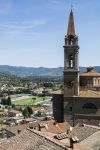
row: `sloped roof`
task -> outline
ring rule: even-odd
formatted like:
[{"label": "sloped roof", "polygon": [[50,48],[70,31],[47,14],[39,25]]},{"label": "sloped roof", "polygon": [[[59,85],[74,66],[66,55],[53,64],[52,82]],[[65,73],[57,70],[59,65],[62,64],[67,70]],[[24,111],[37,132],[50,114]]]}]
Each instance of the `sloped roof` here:
[{"label": "sloped roof", "polygon": [[89,76],[96,77],[100,77],[100,74],[95,72],[86,72],[80,75],[81,76]]},{"label": "sloped roof", "polygon": [[87,72],[84,72],[84,73],[80,75],[80,77],[82,76],[86,77],[84,76],[89,77],[100,77],[100,73],[98,73],[93,70],[94,68],[90,66],[90,67],[87,68]]},{"label": "sloped roof", "polygon": [[71,10],[69,18],[69,22],[68,27],[67,36],[71,35],[76,36],[74,24],[74,20],[73,11]]},{"label": "sloped roof", "polygon": [[67,148],[65,146],[61,145],[55,141],[51,140],[50,139],[45,137],[41,135],[37,132],[29,129],[27,129],[25,130],[18,135],[11,138],[2,142],[1,144],[0,142],[0,150],[67,150]]},{"label": "sloped roof", "polygon": [[56,134],[63,133],[65,133],[67,130],[68,128],[69,130],[70,126],[67,122],[59,123],[55,123],[55,121],[53,120],[48,121],[46,122],[47,121],[42,121],[40,124],[40,126],[44,125],[46,127],[41,130],[47,132],[48,132]]},{"label": "sloped roof", "polygon": [[80,142],[87,138],[99,130],[100,129],[95,128],[90,126],[91,127],[87,126],[78,126],[80,127],[75,127],[72,132],[72,136],[75,135],[76,135],[79,140],[79,142]]},{"label": "sloped roof", "polygon": [[99,97],[100,99],[100,92],[98,91],[86,90],[84,91],[80,91],[80,95],[78,96],[83,97]]},{"label": "sloped roof", "polygon": [[5,127],[5,130],[10,132],[14,134],[15,135],[19,134],[18,133],[18,129],[19,130],[22,132],[27,128],[29,127],[29,123],[24,123],[26,124],[20,124],[15,126],[9,127],[9,125],[6,129]]},{"label": "sloped roof", "polygon": [[93,150],[99,150],[100,146],[100,130],[96,132],[87,138],[82,141],[81,144],[84,145],[88,146],[93,148]]}]

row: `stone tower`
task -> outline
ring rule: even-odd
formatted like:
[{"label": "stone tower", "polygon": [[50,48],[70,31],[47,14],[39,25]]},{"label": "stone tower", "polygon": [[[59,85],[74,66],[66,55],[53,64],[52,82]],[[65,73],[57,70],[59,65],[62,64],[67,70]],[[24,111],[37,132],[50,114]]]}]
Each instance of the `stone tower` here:
[{"label": "stone tower", "polygon": [[[70,123],[71,127],[72,126],[78,125],[76,124],[79,123],[83,124],[83,123],[87,124],[98,125],[100,122],[100,95],[98,91],[97,92],[91,89],[92,90],[86,90],[84,92],[84,83],[87,84],[87,89],[88,89],[88,84],[91,83],[91,79],[92,79],[92,83],[95,83],[97,89],[97,83],[99,83],[100,75],[90,70],[94,68],[88,68],[87,72],[86,72],[81,75],[80,76],[80,83],[83,83],[83,88],[81,87],[79,91],[79,58],[79,54],[78,37],[75,32],[74,21],[73,11],[71,10],[69,18],[68,30],[66,36],[65,36],[64,55],[64,92],[58,92],[53,94],[53,113],[54,119],[58,122],[62,122],[66,121]],[[94,81],[93,79],[94,77]]]},{"label": "stone tower", "polygon": [[79,50],[78,41],[78,37],[75,32],[74,21],[73,11],[71,10],[69,18],[69,21],[67,35],[65,37],[64,54],[64,97],[80,96],[79,95]]}]

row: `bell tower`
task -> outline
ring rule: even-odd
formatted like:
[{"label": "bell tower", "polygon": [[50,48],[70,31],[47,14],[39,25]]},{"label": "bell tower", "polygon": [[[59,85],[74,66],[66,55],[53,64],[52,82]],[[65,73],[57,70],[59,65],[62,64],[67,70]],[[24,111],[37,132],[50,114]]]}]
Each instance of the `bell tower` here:
[{"label": "bell tower", "polygon": [[74,19],[72,8],[70,13],[69,20],[68,29],[67,33],[65,37],[64,54],[64,97],[80,96],[79,95],[79,50],[78,41],[78,37],[75,32]]}]

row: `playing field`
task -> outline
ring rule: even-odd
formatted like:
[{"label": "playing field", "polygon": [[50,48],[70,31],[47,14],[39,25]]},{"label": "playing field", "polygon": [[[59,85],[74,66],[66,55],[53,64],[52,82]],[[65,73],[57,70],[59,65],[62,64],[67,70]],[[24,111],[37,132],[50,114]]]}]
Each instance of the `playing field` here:
[{"label": "playing field", "polygon": [[38,97],[34,98],[30,98],[18,100],[12,101],[12,104],[19,105],[30,105],[39,103],[47,100],[51,98],[49,97],[44,97],[46,98],[42,97]]}]

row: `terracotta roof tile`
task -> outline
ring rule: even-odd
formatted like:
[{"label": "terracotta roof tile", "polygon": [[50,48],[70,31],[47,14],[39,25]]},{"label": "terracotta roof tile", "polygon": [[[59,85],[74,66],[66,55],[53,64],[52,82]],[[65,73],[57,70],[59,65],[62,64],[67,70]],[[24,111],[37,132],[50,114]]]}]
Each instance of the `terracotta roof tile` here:
[{"label": "terracotta roof tile", "polygon": [[100,92],[98,91],[86,90],[84,91],[80,91],[80,95],[78,96],[83,97],[100,97]]},{"label": "terracotta roof tile", "polygon": [[27,124],[21,124],[14,126],[5,128],[5,130],[10,132],[14,134],[15,135],[19,134],[18,133],[18,130],[22,131],[21,132],[25,130],[25,129],[29,127],[29,123],[25,123]]},{"label": "terracotta roof tile", "polygon": [[79,76],[83,76],[86,77],[84,76],[88,77],[86,76],[96,77],[100,77],[100,73],[98,73],[93,70],[95,68],[91,67],[88,67],[87,70],[87,72],[85,72]]},{"label": "terracotta roof tile", "polygon": [[98,129],[91,126],[77,126],[79,127],[75,127],[72,131],[71,135],[72,137],[75,136],[79,139],[79,142],[83,141],[85,139],[91,135],[98,131]]},{"label": "terracotta roof tile", "polygon": [[30,130],[31,129],[27,129],[21,133],[20,134],[9,139],[4,141],[1,143],[0,144],[0,150],[67,150],[67,148],[65,146],[61,145],[58,143],[43,136],[38,133],[38,132]]},{"label": "terracotta roof tile", "polygon": [[67,122],[59,123],[53,123],[56,121],[52,120],[48,121],[47,122],[45,121],[40,123],[40,126],[44,126],[46,127],[41,130],[44,131],[56,134],[63,133],[67,132],[67,128],[68,130],[70,126]]},{"label": "terracotta roof tile", "polygon": [[82,74],[81,73],[80,77],[83,76],[89,76],[96,77],[100,77],[100,74],[95,72],[86,72]]}]

